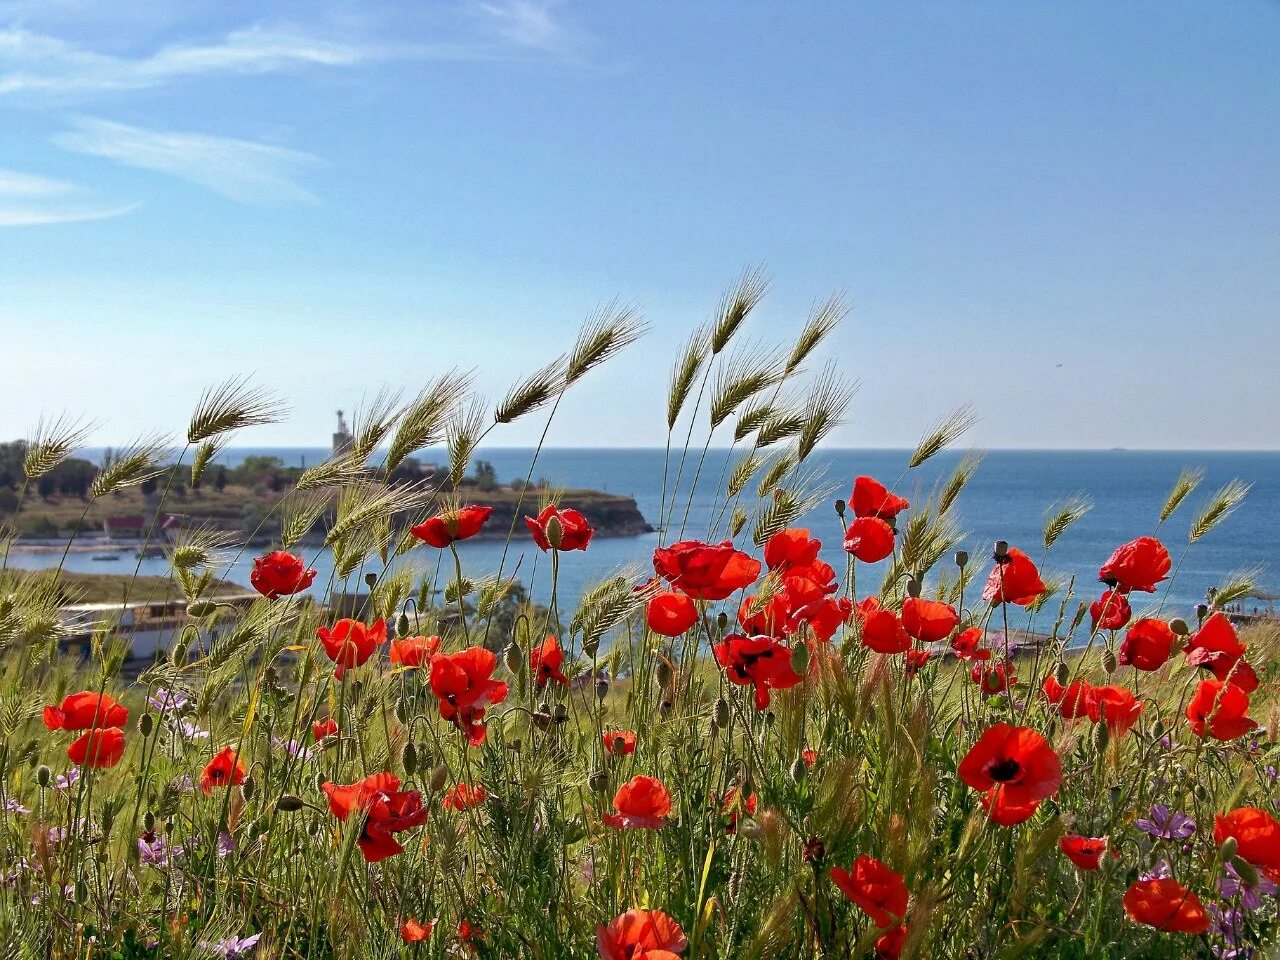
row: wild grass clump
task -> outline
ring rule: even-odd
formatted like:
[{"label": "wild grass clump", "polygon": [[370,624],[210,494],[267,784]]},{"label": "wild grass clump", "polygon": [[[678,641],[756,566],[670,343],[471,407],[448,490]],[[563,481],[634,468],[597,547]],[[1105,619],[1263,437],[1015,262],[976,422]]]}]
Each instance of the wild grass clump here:
[{"label": "wild grass clump", "polygon": [[[1156,535],[1194,494],[1201,473],[1188,470],[1101,564],[1096,588],[1053,574],[1053,549],[1091,505],[1081,496],[1051,506],[1038,543],[995,543],[988,557],[965,553],[955,509],[981,460],[972,454],[923,499],[912,472],[961,438],[974,419],[966,406],[927,431],[901,477],[824,477],[809,456],[851,410],[855,386],[815,358],[849,312],[839,296],[818,302],[792,347],[765,351],[739,337],[770,288],[766,275],[750,268],[678,354],[663,412],[669,434],[658,547],[562,608],[559,574],[592,548],[593,526],[573,503],[545,488],[523,511],[548,588],[530,598],[512,570],[468,571],[456,546],[490,523],[492,508],[460,497],[459,482],[492,429],[539,416],[545,438],[565,393],[644,332],[636,309],[613,301],[592,314],[572,348],[541,363],[494,407],[472,394],[470,376],[449,370],[406,402],[381,392],[356,419],[355,447],[305,471],[258,526],[277,539],[254,560],[252,603],[230,595],[219,574],[239,545],[213,529],[191,529],[171,540],[169,580],[130,579],[90,625],[83,660],[65,651],[71,631],[60,610],[74,584],[7,571],[0,578],[0,939],[10,957],[501,958],[639,960],[687,958],[1267,957],[1275,947],[1280,856],[1276,679],[1280,634],[1273,622],[1238,631],[1226,608],[1257,592],[1257,570],[1223,574],[1195,611],[1166,608],[1183,557],[1244,502],[1247,486],[1229,483],[1200,507],[1175,560]],[[224,449],[227,435],[280,417],[275,397],[239,379],[209,391],[185,432],[196,478]],[[182,596],[187,606],[156,660],[127,675],[126,601]],[[89,491],[96,499],[160,476],[165,445],[146,438],[101,470]],[[38,430],[27,460],[30,478],[64,460],[84,435],[66,418]],[[712,438],[731,443],[707,529],[686,529]],[[449,460],[438,486],[402,477],[414,451],[443,441]],[[839,571],[820,559],[818,534],[795,525],[817,507],[847,552]],[[304,545],[315,528],[336,557],[330,582],[319,583]]]}]

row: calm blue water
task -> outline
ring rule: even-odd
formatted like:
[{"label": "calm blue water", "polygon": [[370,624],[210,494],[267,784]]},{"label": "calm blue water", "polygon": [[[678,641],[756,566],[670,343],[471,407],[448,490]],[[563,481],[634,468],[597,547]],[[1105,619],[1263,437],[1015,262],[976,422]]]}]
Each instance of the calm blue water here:
[{"label": "calm blue water", "polygon": [[[1097,570],[1115,545],[1154,530],[1158,511],[1182,466],[1203,466],[1206,478],[1199,489],[1158,533],[1178,561],[1192,518],[1214,490],[1235,477],[1254,484],[1252,492],[1239,511],[1190,550],[1165,599],[1165,613],[1184,613],[1229,572],[1257,565],[1270,566],[1280,555],[1280,452],[1254,452],[996,451],[987,454],[977,474],[958,502],[965,546],[984,568],[993,540],[1004,539],[1023,548],[1049,572],[1076,575],[1082,591],[1094,592]],[[657,527],[663,484],[663,451],[648,449],[612,450],[544,449],[533,473],[563,487],[593,488],[634,497],[646,518]],[[827,545],[823,555],[843,570],[839,523],[829,504],[837,497],[848,497],[853,476],[865,472],[892,486],[903,471],[910,452],[898,450],[833,450],[814,454],[811,460],[834,488],[826,504],[804,521]],[[561,603],[572,606],[584,588],[628,565],[647,570],[657,534],[630,538],[594,540],[586,554],[574,552],[562,558]],[[712,450],[689,509],[686,537],[706,536],[726,454]],[[1046,557],[1040,540],[1047,508],[1057,500],[1078,492],[1093,498],[1094,509],[1066,532]],[[960,460],[960,453],[945,453],[905,476],[896,490],[914,500],[923,500]],[[549,565],[528,539],[514,542],[505,567],[508,574],[518,562],[520,578],[545,600]],[[233,465],[249,455],[274,454],[290,465],[317,463],[328,451],[317,448],[240,448],[226,450],[219,461]],[[459,546],[469,576],[496,572],[504,548],[500,542],[466,542]],[[493,463],[501,481],[525,476],[531,450],[492,447],[477,455]],[[116,562],[94,562],[85,554],[71,554],[66,567],[83,572],[130,572],[136,560],[129,554]],[[676,518],[666,541],[677,539],[693,468],[692,462],[685,470]],[[56,565],[57,556],[14,553],[11,565],[37,567]],[[228,578],[247,585],[251,558],[245,556],[228,569]],[[326,551],[311,561],[320,570],[316,586],[327,582],[333,566]],[[437,552],[421,548],[404,559],[430,570]],[[167,574],[164,559],[143,560],[141,574]],[[1260,581],[1270,589],[1280,586],[1274,571],[1265,569]],[[861,580],[860,586],[879,584],[879,573]],[[429,451],[419,457],[425,462],[446,459]]]}]

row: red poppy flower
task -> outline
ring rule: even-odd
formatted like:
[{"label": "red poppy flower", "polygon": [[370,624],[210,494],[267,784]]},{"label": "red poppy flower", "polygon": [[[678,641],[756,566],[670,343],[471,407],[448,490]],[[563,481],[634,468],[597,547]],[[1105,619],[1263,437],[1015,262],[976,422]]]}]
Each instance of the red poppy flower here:
[{"label": "red poppy flower", "polygon": [[997,561],[985,585],[982,598],[992,604],[1009,603],[1020,606],[1030,606],[1045,592],[1046,588],[1033,561],[1019,549],[1010,547],[1005,558]]},{"label": "red poppy flower", "polygon": [[400,932],[402,941],[406,943],[415,943],[425,941],[430,935],[434,927],[434,921],[421,922],[414,918],[410,918],[401,923]]},{"label": "red poppy flower", "polygon": [[204,769],[199,782],[201,790],[209,795],[214,787],[229,787],[243,784],[247,774],[247,769],[237,750],[228,746],[215,755]]},{"label": "red poppy flower", "polygon": [[731,634],[712,648],[717,662],[725,671],[727,678],[733,683],[741,685],[752,684],[755,691],[755,704],[758,710],[766,710],[770,702],[770,690],[790,688],[802,682],[803,678],[791,668],[791,648],[768,636],[747,637],[739,634]]},{"label": "red poppy flower", "polygon": [[929,651],[921,649],[912,649],[907,652],[904,662],[905,671],[908,676],[913,676],[919,672],[931,659],[932,655]]},{"label": "red poppy flower", "polygon": [[1218,680],[1228,682],[1250,693],[1258,687],[1258,678],[1252,666],[1244,659],[1245,645],[1240,641],[1234,626],[1223,612],[1214,612],[1190,639],[1186,649],[1188,663],[1210,670]]},{"label": "red poppy flower", "polygon": [[1257,728],[1257,723],[1246,715],[1250,705],[1250,695],[1235,685],[1215,680],[1204,680],[1199,683],[1187,707],[1186,714],[1193,732],[1201,738],[1207,736],[1222,741],[1231,741]]},{"label": "red poppy flower", "polygon": [[428,666],[432,656],[437,653],[441,643],[441,637],[433,636],[415,636],[396,639],[392,641],[389,650],[389,660],[391,664],[411,668]]},{"label": "red poppy flower", "polygon": [[312,729],[313,737],[317,742],[325,737],[338,733],[339,728],[337,723],[331,716],[323,720],[317,721],[312,724]]},{"label": "red poppy flower", "polygon": [[811,538],[809,529],[789,528],[774,533],[766,542],[764,549],[764,561],[771,570],[783,570],[808,567],[816,563],[821,547],[821,541]]},{"label": "red poppy flower", "polygon": [[125,747],[125,739],[121,729],[114,727],[88,729],[67,748],[67,755],[71,762],[81,767],[108,768],[116,766],[122,759]]},{"label": "red poppy flower", "polygon": [[1104,592],[1099,599],[1090,604],[1089,611],[1094,630],[1121,630],[1132,618],[1131,606],[1125,594],[1117,589],[1112,589]]},{"label": "red poppy flower", "polygon": [[261,594],[269,599],[296,594],[309,588],[317,575],[317,570],[306,568],[302,558],[291,554],[286,551],[278,550],[256,558],[250,576],[251,585]]},{"label": "red poppy flower", "polygon": [[879,608],[865,613],[862,619],[861,644],[879,653],[892,654],[905,652],[911,648],[911,639],[904,628],[897,614],[890,610]]},{"label": "red poppy flower", "polygon": [[992,663],[980,661],[975,663],[970,673],[971,680],[980,686],[984,696],[994,696],[1004,691],[1017,682],[1014,665],[1008,660]]},{"label": "red poppy flower", "polygon": [[616,813],[603,815],[602,819],[605,824],[616,829],[658,829],[666,826],[672,807],[670,795],[664,784],[658,779],[642,775],[638,775],[619,787],[612,802]]},{"label": "red poppy flower", "polygon": [[832,599],[814,587],[812,582],[804,579],[787,577],[781,587],[768,596],[762,603],[757,596],[747,596],[739,607],[738,620],[744,631],[754,635],[768,635],[777,638],[789,638],[803,626],[807,626],[817,640],[828,642],[853,613],[853,604],[846,598]]},{"label": "red poppy flower", "polygon": [[943,602],[914,597],[909,597],[904,601],[901,617],[903,627],[910,636],[922,643],[933,643],[948,638],[959,622],[959,616],[951,606]]},{"label": "red poppy flower", "polygon": [[899,924],[886,932],[875,941],[874,946],[875,951],[874,960],[899,960],[908,936],[908,927],[904,924]]},{"label": "red poppy flower", "polygon": [[1166,579],[1171,569],[1171,558],[1166,548],[1154,537],[1142,536],[1117,548],[1099,571],[1099,579],[1110,586],[1126,592],[1135,591],[1154,592],[1157,584]]},{"label": "red poppy flower", "polygon": [[876,563],[883,560],[892,554],[894,546],[894,530],[887,522],[877,517],[857,517],[846,530],[844,540],[844,549],[858,560],[867,563]]},{"label": "red poppy flower", "polygon": [[636,747],[637,739],[635,732],[628,730],[608,730],[602,734],[603,747],[606,752],[616,756],[625,756],[634,753]]},{"label": "red poppy flower", "polygon": [[323,627],[317,628],[317,635],[330,659],[336,664],[335,677],[342,681],[345,671],[361,665],[368,661],[387,637],[386,621],[381,618],[368,626],[357,620],[345,618],[338,621],[332,628]]},{"label": "red poppy flower", "polygon": [[1059,839],[1058,844],[1060,851],[1079,869],[1089,871],[1099,869],[1102,858],[1108,847],[1108,837],[1088,837],[1076,834],[1066,834]]},{"label": "red poppy flower", "polygon": [[735,834],[740,810],[750,815],[754,815],[758,808],[758,797],[754,792],[748,795],[744,802],[740,800],[740,791],[736,786],[728,790],[720,800],[719,808],[721,814],[728,818],[726,833],[731,835]]},{"label": "red poppy flower", "polygon": [[482,647],[473,647],[451,654],[437,654],[432,658],[430,682],[433,694],[438,698],[441,717],[466,734],[470,745],[477,746],[484,742],[486,733],[482,722],[486,707],[505,701],[508,691],[507,683],[491,679],[497,664],[496,654]]},{"label": "red poppy flower", "polygon": [[449,547],[454,542],[467,539],[476,535],[488,520],[493,511],[493,507],[469,505],[432,517],[420,524],[411,527],[410,532],[416,538],[435,548],[442,549]]},{"label": "red poppy flower", "polygon": [[1110,685],[1092,687],[1086,698],[1086,710],[1091,721],[1095,723],[1105,722],[1112,736],[1122,736],[1130,730],[1144,709],[1145,704],[1138,700],[1130,690],[1119,686]]},{"label": "red poppy flower", "polygon": [[898,924],[906,914],[909,894],[902,874],[892,870],[879,860],[864,854],[859,856],[849,870],[838,867],[832,868],[831,877],[836,886],[856,905],[864,911],[876,926],[886,928]]},{"label": "red poppy flower", "polygon": [[81,731],[96,728],[121,728],[128,721],[128,709],[110,696],[84,691],[66,696],[58,706],[46,706],[43,711],[43,722],[49,730]]},{"label": "red poppy flower", "polygon": [[461,812],[469,808],[474,808],[485,802],[490,795],[487,789],[482,785],[471,785],[459,783],[441,799],[441,805],[443,809]]},{"label": "red poppy flower", "polygon": [[677,960],[687,947],[687,940],[683,931],[675,920],[662,911],[633,909],[617,917],[607,925],[597,927],[597,948],[601,960]]},{"label": "red poppy flower", "polygon": [[427,810],[418,791],[399,791],[399,778],[389,773],[378,773],[346,786],[326,781],[320,786],[327,797],[331,813],[341,822],[346,822],[352,814],[362,814],[364,818],[357,844],[367,862],[376,862],[402,852],[403,846],[394,838],[396,834],[420,825],[427,820]]},{"label": "red poppy flower", "polygon": [[670,637],[680,636],[692,628],[698,621],[698,612],[694,601],[686,594],[673,590],[658,590],[649,599],[646,612],[646,622],[651,630],[660,635]]},{"label": "red poppy flower", "polygon": [[1149,672],[1157,670],[1167,662],[1171,654],[1176,637],[1168,623],[1163,620],[1151,618],[1141,618],[1130,626],[1118,652],[1118,662],[1122,665],[1131,665],[1136,669]]},{"label": "red poppy flower", "polygon": [[1045,678],[1042,688],[1046,698],[1049,702],[1057,705],[1062,716],[1069,720],[1075,720],[1089,715],[1089,702],[1093,686],[1086,681],[1076,680],[1064,687],[1057,682],[1056,677],[1052,675]]},{"label": "red poppy flower", "polygon": [[850,503],[856,517],[874,517],[887,520],[896,517],[898,513],[910,507],[909,501],[891,493],[879,482],[868,476],[859,476],[855,478],[851,494]]},{"label": "red poppy flower", "polygon": [[992,788],[980,797],[980,802],[990,821],[1001,826],[1015,826],[1028,820],[1037,812],[1040,800],[1012,801],[1004,788],[997,786]]},{"label": "red poppy flower", "polygon": [[806,748],[801,755],[806,767],[810,768],[813,767],[816,762],[818,756],[817,751],[811,748]]},{"label": "red poppy flower", "polygon": [[966,661],[991,659],[991,651],[980,646],[982,639],[982,632],[981,628],[974,626],[959,632],[951,640],[950,645],[957,658]]},{"label": "red poppy flower", "polygon": [[1129,888],[1123,898],[1123,905],[1126,912],[1133,921],[1167,932],[1194,934],[1200,934],[1209,930],[1210,920],[1197,895],[1171,878],[1136,881]]},{"label": "red poppy flower", "polygon": [[726,540],[716,546],[696,541],[683,541],[654,551],[653,564],[658,575],[692,598],[707,601],[719,601],[750,585],[758,578],[761,568],[760,562],[735,549],[730,541]]},{"label": "red poppy flower", "polygon": [[549,504],[538,514],[537,518],[525,517],[525,521],[537,546],[545,552],[551,549],[546,533],[547,524],[553,517],[558,518],[562,531],[561,541],[557,549],[561,551],[580,550],[585,551],[594,533],[594,529],[582,513],[572,508],[560,509]]},{"label": "red poppy flower", "polygon": [[544,688],[552,679],[563,686],[568,686],[568,679],[561,670],[565,656],[556,636],[548,636],[541,645],[530,650],[530,669],[537,687]]},{"label": "red poppy flower", "polygon": [[968,752],[958,767],[958,776],[970,787],[983,793],[999,785],[1004,800],[1014,805],[1043,800],[1057,791],[1061,780],[1061,763],[1057,754],[1041,734],[1030,728],[1000,723],[988,728]]},{"label": "red poppy flower", "polygon": [[1235,838],[1237,845],[1237,854],[1249,863],[1265,870],[1280,869],[1280,822],[1267,811],[1256,807],[1241,807],[1225,814],[1219,814],[1215,817],[1214,838],[1219,847],[1228,837]]}]

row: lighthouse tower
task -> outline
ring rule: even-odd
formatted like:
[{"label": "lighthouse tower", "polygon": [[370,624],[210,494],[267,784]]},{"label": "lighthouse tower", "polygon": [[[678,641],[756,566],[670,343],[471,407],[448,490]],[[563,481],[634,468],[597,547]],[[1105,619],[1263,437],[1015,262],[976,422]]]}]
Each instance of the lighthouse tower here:
[{"label": "lighthouse tower", "polygon": [[338,421],[336,430],[332,436],[332,454],[336,456],[348,452],[353,448],[354,440],[344,416],[344,411],[338,409],[337,414]]}]

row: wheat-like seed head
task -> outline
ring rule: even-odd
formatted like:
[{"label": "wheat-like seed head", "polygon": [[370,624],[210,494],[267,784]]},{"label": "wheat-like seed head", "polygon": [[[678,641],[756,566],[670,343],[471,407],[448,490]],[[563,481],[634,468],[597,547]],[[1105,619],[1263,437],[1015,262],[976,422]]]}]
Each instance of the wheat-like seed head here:
[{"label": "wheat-like seed head", "polygon": [[27,441],[23,464],[23,471],[28,480],[35,480],[47,474],[67,459],[77,449],[83,446],[95,424],[68,419],[65,414],[50,420],[41,419]]},{"label": "wheat-like seed head", "polygon": [[1182,503],[1199,485],[1203,479],[1204,473],[1203,468],[1184,468],[1180,473],[1161,510],[1159,516],[1160,523],[1166,521],[1178,508]]},{"label": "wheat-like seed head", "polygon": [[800,430],[797,445],[797,456],[800,461],[804,461],[833,429],[842,423],[858,386],[856,382],[850,383],[836,374],[834,364],[829,364],[816,379],[806,402],[807,414]]},{"label": "wheat-like seed head", "polygon": [[330,500],[330,493],[325,490],[314,490],[298,493],[291,493],[284,501],[282,506],[281,529],[282,546],[286,549],[292,549],[309,533],[326,509]]},{"label": "wheat-like seed head", "polygon": [[234,543],[234,538],[228,533],[207,525],[181,530],[169,551],[170,561],[176,570],[191,570],[198,567],[207,567],[221,560],[220,555]]},{"label": "wheat-like seed head", "polygon": [[1243,501],[1252,486],[1239,480],[1232,480],[1218,490],[1191,525],[1189,536],[1189,544],[1195,543],[1229,517]]},{"label": "wheat-like seed head", "polygon": [[300,476],[294,488],[296,492],[307,492],[324,488],[362,482],[368,479],[369,475],[365,465],[367,459],[357,456],[354,451],[348,451],[334,455],[304,471]]},{"label": "wheat-like seed head", "polygon": [[325,544],[330,546],[350,536],[356,529],[373,524],[379,526],[375,533],[382,534],[383,521],[388,521],[399,514],[422,508],[434,493],[420,483],[386,487],[378,484],[366,483],[349,485],[341,489],[337,502],[335,522],[326,535]]},{"label": "wheat-like seed head", "polygon": [[638,340],[647,330],[637,305],[624,303],[615,298],[594,311],[587,319],[565,363],[564,382],[566,387],[575,383],[587,373]]},{"label": "wheat-like seed head", "polygon": [[745,268],[732,289],[725,294],[721,301],[710,335],[711,354],[718,355],[727,346],[751,312],[763,298],[771,282],[760,265]]},{"label": "wheat-like seed head", "polygon": [[671,372],[669,383],[667,406],[667,416],[668,430],[672,430],[691,391],[694,382],[707,359],[710,347],[710,335],[705,329],[699,328],[691,336],[682,349]]},{"label": "wheat-like seed head", "polygon": [[763,448],[798,435],[805,425],[807,418],[805,413],[800,411],[779,409],[772,413],[764,422],[760,428],[755,442],[757,447]]},{"label": "wheat-like seed head", "polygon": [[1244,599],[1260,597],[1259,582],[1264,570],[1260,565],[1250,568],[1234,571],[1228,575],[1221,585],[1212,591],[1213,605],[1216,609],[1223,609],[1228,605]]},{"label": "wheat-like seed head", "polygon": [[223,434],[201,442],[196,450],[191,469],[191,483],[194,488],[199,484],[208,465],[223,448],[230,438],[230,434]]},{"label": "wheat-like seed head", "polygon": [[560,357],[536,371],[527,378],[513,386],[493,413],[495,423],[508,424],[542,407],[567,386],[565,378],[566,357]]},{"label": "wheat-like seed head", "polygon": [[743,490],[752,477],[769,458],[763,455],[753,454],[743,458],[736,463],[729,477],[726,488],[728,497],[734,498]]},{"label": "wheat-like seed head", "polygon": [[918,467],[952,444],[971,428],[976,421],[976,416],[971,407],[965,404],[934,427],[922,437],[908,464],[908,469]]},{"label": "wheat-like seed head", "polygon": [[113,492],[139,485],[163,473],[162,462],[170,453],[166,440],[159,437],[148,437],[139,440],[125,448],[110,464],[98,472],[90,486],[90,498],[99,499]]},{"label": "wheat-like seed head", "polygon": [[1082,493],[1071,496],[1051,506],[1043,532],[1043,543],[1046,550],[1050,548],[1070,526],[1087,514],[1093,507],[1092,500]]},{"label": "wheat-like seed head", "polygon": [[797,465],[798,461],[794,450],[786,450],[775,457],[762,477],[757,488],[757,495],[760,499],[770,495],[786,477],[789,472]]},{"label": "wheat-like seed head", "polygon": [[734,433],[734,443],[741,441],[758,429],[769,420],[783,413],[776,404],[762,398],[755,398],[746,403],[736,418]]},{"label": "wheat-like seed head", "polygon": [[804,362],[832,331],[843,321],[850,311],[843,292],[837,292],[815,306],[811,311],[801,332],[788,355],[784,367],[785,376],[789,376],[798,371]]},{"label": "wheat-like seed head", "polygon": [[961,460],[954,469],[940,492],[938,502],[938,513],[947,513],[954,505],[961,493],[976,473],[982,461],[983,455],[976,451],[970,451]]},{"label": "wheat-like seed head", "polygon": [[450,468],[450,482],[453,487],[457,487],[465,476],[472,457],[483,433],[486,415],[483,403],[477,399],[468,405],[457,408],[446,425],[445,432]]},{"label": "wheat-like seed head", "polygon": [[384,466],[388,472],[392,471],[418,450],[437,442],[443,437],[450,413],[460,404],[471,387],[472,374],[451,370],[441,376],[421,391],[415,399],[408,404],[400,416],[395,434],[390,445]]},{"label": "wheat-like seed head", "polygon": [[710,422],[713,430],[726,420],[735,410],[762,391],[780,382],[782,375],[781,361],[776,356],[762,355],[756,350],[749,347],[739,351],[716,371],[709,411]]},{"label": "wheat-like seed head", "polygon": [[207,390],[202,394],[188,426],[187,441],[194,445],[217,435],[242,428],[279,422],[287,412],[287,406],[268,389],[251,385],[247,377],[231,379]]},{"label": "wheat-like seed head", "polygon": [[372,401],[356,410],[353,420],[353,437],[352,448],[353,454],[363,462],[367,462],[369,458],[389,433],[403,412],[398,407],[399,393],[383,388],[377,393]]}]

